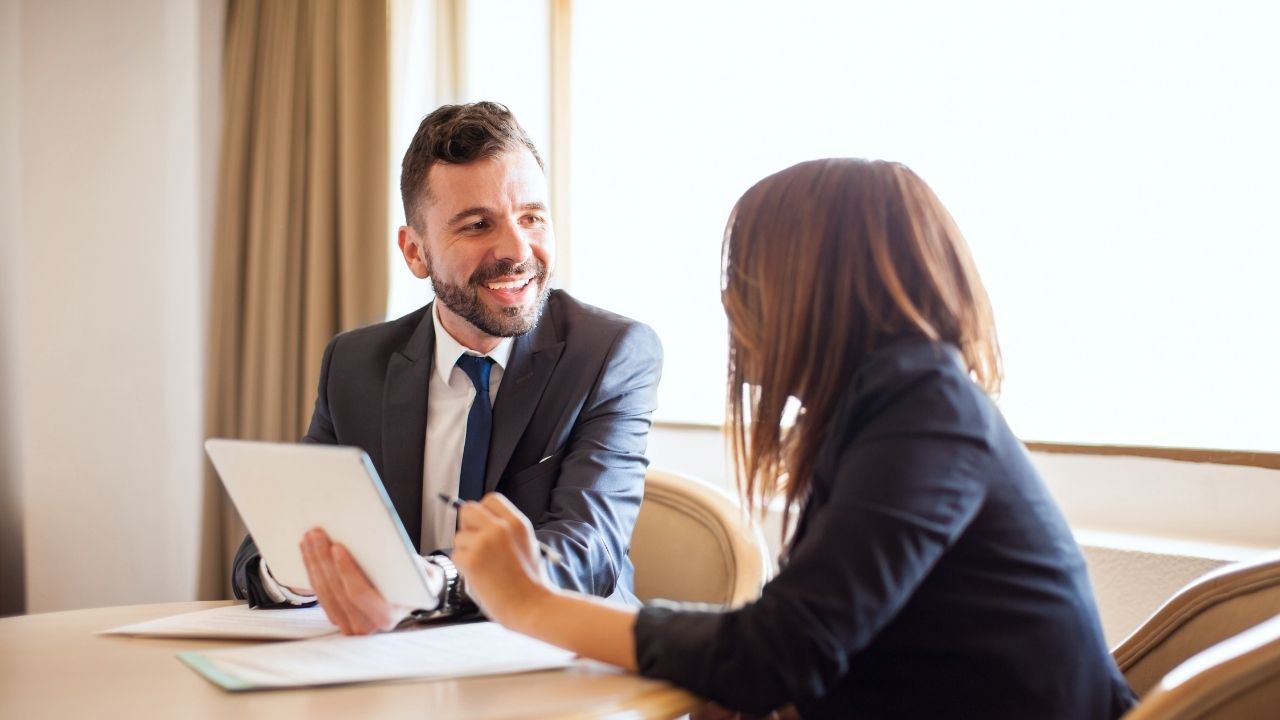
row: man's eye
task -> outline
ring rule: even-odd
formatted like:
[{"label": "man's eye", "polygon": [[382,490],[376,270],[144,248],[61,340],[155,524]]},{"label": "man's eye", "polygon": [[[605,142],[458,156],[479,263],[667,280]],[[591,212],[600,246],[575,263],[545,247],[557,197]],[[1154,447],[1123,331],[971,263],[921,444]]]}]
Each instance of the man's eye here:
[{"label": "man's eye", "polygon": [[476,231],[483,230],[487,225],[487,221],[483,220],[479,220],[468,224],[464,226],[464,230],[471,231]]},{"label": "man's eye", "polygon": [[527,215],[524,219],[526,225],[537,226],[545,224],[545,218],[539,215]]}]

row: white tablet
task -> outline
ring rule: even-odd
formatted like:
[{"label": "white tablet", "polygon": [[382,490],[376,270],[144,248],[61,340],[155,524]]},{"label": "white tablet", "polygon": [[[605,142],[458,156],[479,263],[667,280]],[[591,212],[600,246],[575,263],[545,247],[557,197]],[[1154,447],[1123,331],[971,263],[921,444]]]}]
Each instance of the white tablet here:
[{"label": "white tablet", "polygon": [[307,530],[322,527],[333,541],[344,544],[386,601],[416,608],[434,608],[437,600],[431,593],[414,545],[410,542],[366,452],[356,447],[209,439],[204,446],[227,491],[275,578],[287,587],[310,587],[299,544]]}]

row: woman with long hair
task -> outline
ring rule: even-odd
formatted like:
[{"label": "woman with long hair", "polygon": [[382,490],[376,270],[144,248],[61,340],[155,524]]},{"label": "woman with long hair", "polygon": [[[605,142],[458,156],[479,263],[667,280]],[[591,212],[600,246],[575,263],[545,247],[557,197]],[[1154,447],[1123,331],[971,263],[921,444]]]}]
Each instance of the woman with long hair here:
[{"label": "woman with long hair", "polygon": [[921,178],[899,163],[828,158],[802,163],[765,178],[746,192],[732,211],[723,246],[723,302],[730,326],[728,386],[729,428],[741,492],[748,508],[765,508],[776,495],[799,514],[778,573],[755,602],[727,611],[655,601],[636,611],[558,589],[548,582],[528,520],[494,493],[462,508],[454,554],[472,596],[491,619],[518,631],[590,657],[679,685],[724,707],[760,714],[788,706],[804,717],[1118,718],[1135,700],[1105,646],[1083,558],[1063,517],[1020,444],[989,397],[1000,385],[1001,361],[990,304],[966,245],[948,212]]}]

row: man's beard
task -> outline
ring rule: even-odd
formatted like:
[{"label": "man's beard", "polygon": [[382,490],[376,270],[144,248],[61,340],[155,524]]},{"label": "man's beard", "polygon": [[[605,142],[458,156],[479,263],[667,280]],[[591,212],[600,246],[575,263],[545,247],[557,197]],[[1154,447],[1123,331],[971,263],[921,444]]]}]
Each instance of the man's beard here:
[{"label": "man's beard", "polygon": [[[453,312],[467,321],[484,333],[493,337],[514,337],[526,334],[536,326],[543,311],[550,289],[547,283],[547,266],[537,257],[518,264],[507,261],[500,261],[476,270],[465,285],[453,284],[432,276],[432,284],[437,299]],[[497,310],[490,309],[480,298],[480,288],[497,278],[527,273],[533,274],[529,282],[539,288],[535,301],[529,306],[503,307]]]}]

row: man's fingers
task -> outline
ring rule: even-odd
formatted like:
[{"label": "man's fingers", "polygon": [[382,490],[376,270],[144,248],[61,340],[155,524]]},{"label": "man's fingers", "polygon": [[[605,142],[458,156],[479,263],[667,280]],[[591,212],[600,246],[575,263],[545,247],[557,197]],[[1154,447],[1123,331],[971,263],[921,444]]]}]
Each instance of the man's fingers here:
[{"label": "man's fingers", "polygon": [[320,604],[329,618],[346,635],[366,634],[393,628],[403,616],[400,609],[385,602],[347,550],[341,545],[332,543],[326,533],[317,527],[306,534],[300,546],[306,566]]},{"label": "man's fingers", "polygon": [[317,534],[313,531],[305,536],[301,546],[305,563],[319,602],[331,622],[345,634],[352,634],[355,630],[341,596],[341,587],[336,585],[331,568],[332,562],[329,552],[329,543],[326,536]]},{"label": "man's fingers", "polygon": [[369,616],[358,589],[353,592],[353,586],[357,584],[349,577],[347,568],[341,567],[338,561],[340,553],[337,545],[331,547],[330,558],[332,562],[333,580],[343,598],[343,610],[347,615],[350,631],[346,634],[360,635],[369,634],[378,628],[378,624],[375,619]]},{"label": "man's fingers", "polygon": [[336,544],[332,546],[332,557],[336,570],[336,574],[344,589],[349,608],[353,614],[359,615],[367,632],[393,629],[404,614],[398,607],[388,603],[372,585],[365,574],[344,546]]},{"label": "man's fingers", "polygon": [[310,582],[317,597],[328,595],[328,589],[314,549],[310,540],[305,537],[299,545]]},{"label": "man's fingers", "polygon": [[317,600],[331,623],[337,626],[345,633],[346,621],[339,607],[331,601],[332,595],[309,536],[305,536],[299,547],[302,552],[304,561],[310,581],[316,594]]}]

